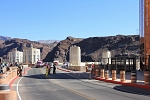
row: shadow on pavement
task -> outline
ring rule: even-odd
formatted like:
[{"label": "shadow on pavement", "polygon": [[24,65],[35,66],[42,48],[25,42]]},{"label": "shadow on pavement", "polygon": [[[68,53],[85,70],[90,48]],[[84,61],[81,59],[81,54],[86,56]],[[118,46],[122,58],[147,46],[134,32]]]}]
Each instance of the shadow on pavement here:
[{"label": "shadow on pavement", "polygon": [[91,79],[95,76],[93,75],[92,74],[91,76],[87,73],[82,72],[84,73],[79,73],[73,74],[75,73],[71,74],[73,73],[60,73],[52,74],[47,76],[44,74],[40,74],[32,75],[24,76],[24,77],[38,79],[78,79],[76,78],[83,79]]},{"label": "shadow on pavement", "polygon": [[130,93],[135,94],[141,95],[148,96],[150,97],[150,90],[146,89],[143,89],[134,87],[121,85],[122,86],[115,86],[114,89],[118,91]]}]

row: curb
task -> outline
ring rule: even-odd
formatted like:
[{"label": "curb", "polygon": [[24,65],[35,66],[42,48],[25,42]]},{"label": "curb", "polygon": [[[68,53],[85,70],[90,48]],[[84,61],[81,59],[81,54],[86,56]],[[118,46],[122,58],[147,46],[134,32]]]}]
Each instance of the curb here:
[{"label": "curb", "polygon": [[17,76],[15,77],[8,83],[10,87],[11,90],[11,86],[14,81],[19,77]]},{"label": "curb", "polygon": [[57,67],[57,69],[67,72],[72,72],[69,70],[67,70]]},{"label": "curb", "polygon": [[[99,78],[94,76],[93,78],[96,80],[98,80],[110,83],[119,84],[127,86],[135,87],[139,88],[146,89],[150,90],[150,86],[146,85],[142,85],[134,83],[128,83],[115,81],[111,80],[107,80],[103,78]],[[68,70],[57,67],[57,69],[68,72],[72,72],[69,70]]]},{"label": "curb", "polygon": [[26,69],[25,70],[22,74],[26,74],[27,71],[31,69],[30,67]]},{"label": "curb", "polygon": [[127,86],[135,87],[139,88],[146,89],[150,90],[150,86],[146,85],[142,85],[134,83],[130,83],[120,82],[111,80],[101,79],[103,78],[94,77],[94,79],[107,82],[111,83],[124,85]]}]

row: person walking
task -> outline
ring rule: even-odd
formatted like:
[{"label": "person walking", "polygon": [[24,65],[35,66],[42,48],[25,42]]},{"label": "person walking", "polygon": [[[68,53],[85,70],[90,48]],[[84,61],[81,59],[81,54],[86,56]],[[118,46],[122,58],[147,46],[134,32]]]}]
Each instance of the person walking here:
[{"label": "person walking", "polygon": [[144,65],[142,61],[140,61],[140,67],[139,71],[142,71],[142,73],[144,69]]},{"label": "person walking", "polygon": [[51,63],[49,62],[47,66],[48,66],[48,75],[52,75],[50,74],[51,68]]},{"label": "person walking", "polygon": [[56,64],[54,62],[53,67],[53,74],[56,74]]},{"label": "person walking", "polygon": [[90,73],[94,73],[94,64],[93,63],[91,64],[92,72]]},{"label": "person walking", "polygon": [[18,65],[19,71],[19,76],[22,76],[22,67],[21,69],[22,65],[20,64]]},{"label": "person walking", "polygon": [[45,75],[48,76],[48,63],[46,66],[46,71]]}]

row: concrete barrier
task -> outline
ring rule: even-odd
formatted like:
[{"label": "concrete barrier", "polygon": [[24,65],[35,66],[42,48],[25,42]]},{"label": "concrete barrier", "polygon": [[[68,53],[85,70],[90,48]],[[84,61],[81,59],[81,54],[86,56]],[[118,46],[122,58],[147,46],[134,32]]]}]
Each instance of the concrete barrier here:
[{"label": "concrete barrier", "polygon": [[9,82],[9,73],[7,71],[5,74],[5,81],[6,83]]},{"label": "concrete barrier", "polygon": [[2,74],[0,74],[0,100],[17,100],[17,95],[16,91],[10,91],[10,87],[9,83],[11,79],[15,78],[17,75],[17,67],[10,67],[10,70]]},{"label": "concrete barrier", "polygon": [[17,76],[17,67],[16,67],[11,68],[10,66],[10,71],[8,71],[2,74],[0,74],[0,84],[6,84],[12,79]]},{"label": "concrete barrier", "polygon": [[16,91],[0,91],[0,100],[17,100],[17,95]]},{"label": "concrete barrier", "polygon": [[0,87],[0,100],[17,100],[17,96],[16,91],[10,91],[10,87],[9,84],[1,84]]},{"label": "concrete barrier", "polygon": [[0,74],[0,84],[4,84],[6,80],[6,75],[4,74]]}]

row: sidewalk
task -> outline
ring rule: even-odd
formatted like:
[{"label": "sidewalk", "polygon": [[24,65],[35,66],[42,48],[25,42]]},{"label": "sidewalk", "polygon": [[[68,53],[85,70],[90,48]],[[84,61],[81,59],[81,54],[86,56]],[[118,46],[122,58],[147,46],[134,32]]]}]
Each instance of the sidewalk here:
[{"label": "sidewalk", "polygon": [[[118,78],[114,81],[113,82],[112,78],[107,79],[107,80],[104,78],[99,77],[95,77],[93,73],[91,77],[95,79],[96,80],[98,80],[111,83],[125,85],[126,86],[130,86],[139,88],[146,89],[150,90],[150,85],[145,85],[144,82],[144,72],[141,72],[137,71],[137,82],[135,83],[131,83],[131,73],[130,72],[126,72],[126,76],[125,79],[127,79],[123,82],[120,81],[120,74],[116,74],[116,78]],[[89,72],[74,71],[59,67],[57,67],[57,69],[67,72],[69,72],[73,74],[76,74],[77,79],[78,78],[85,79],[89,79]],[[111,77],[111,73],[109,73],[109,77]]]}]

